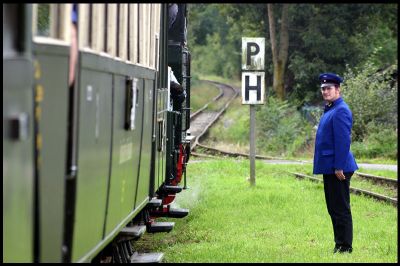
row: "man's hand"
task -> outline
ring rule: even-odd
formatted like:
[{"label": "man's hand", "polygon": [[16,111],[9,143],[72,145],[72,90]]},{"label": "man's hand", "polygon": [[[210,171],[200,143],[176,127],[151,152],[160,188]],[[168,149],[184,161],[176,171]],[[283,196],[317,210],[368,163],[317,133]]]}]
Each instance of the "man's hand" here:
[{"label": "man's hand", "polygon": [[339,180],[345,180],[346,178],[343,172],[343,170],[335,170],[335,174]]}]

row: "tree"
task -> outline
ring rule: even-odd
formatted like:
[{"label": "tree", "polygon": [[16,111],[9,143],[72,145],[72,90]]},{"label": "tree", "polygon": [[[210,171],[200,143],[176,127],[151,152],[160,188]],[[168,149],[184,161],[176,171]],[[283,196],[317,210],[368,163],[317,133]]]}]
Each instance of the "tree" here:
[{"label": "tree", "polygon": [[288,57],[289,38],[288,27],[288,4],[283,4],[282,9],[281,26],[280,31],[280,35],[279,42],[280,40],[279,48],[277,45],[275,21],[274,15],[273,8],[272,4],[267,4],[268,11],[269,27],[271,46],[272,55],[273,59],[273,88],[276,92],[277,96],[280,100],[285,100],[285,87],[284,85],[285,69]]},{"label": "tree", "polygon": [[346,71],[346,64],[353,68],[363,65],[376,48],[382,47],[372,60],[381,67],[387,66],[394,63],[397,58],[397,4],[383,4],[296,4],[289,9],[289,30],[290,38],[287,74],[294,78],[286,83],[289,101],[297,101],[296,105],[300,106],[305,103],[317,104],[322,101],[318,86],[318,75],[323,72],[333,72],[343,76]]},{"label": "tree", "polygon": [[[371,53],[377,51],[372,61],[381,67],[385,67],[394,63],[397,58],[398,42],[397,17],[398,5],[393,3],[367,4],[312,4],[308,3],[284,4],[252,4],[190,4],[188,36],[189,44],[192,54],[193,73],[221,75],[227,78],[241,78],[241,37],[254,37],[267,36],[271,40],[265,43],[265,62],[266,88],[273,86],[272,95],[276,94],[280,99],[286,99],[298,107],[306,104],[319,104],[322,100],[318,87],[318,75],[323,72],[333,72],[343,76],[346,71],[346,65],[352,67],[363,66]],[[273,48],[271,42],[276,43]]]}]

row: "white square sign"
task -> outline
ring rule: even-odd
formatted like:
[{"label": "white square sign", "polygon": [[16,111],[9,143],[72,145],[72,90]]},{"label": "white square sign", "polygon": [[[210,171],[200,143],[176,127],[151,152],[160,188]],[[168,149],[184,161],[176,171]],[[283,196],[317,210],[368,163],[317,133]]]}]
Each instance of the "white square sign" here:
[{"label": "white square sign", "polygon": [[242,72],[242,104],[264,104],[265,81],[265,73],[263,72]]},{"label": "white square sign", "polygon": [[242,70],[256,70],[263,71],[264,69],[265,44],[265,38],[256,38],[242,37]]}]

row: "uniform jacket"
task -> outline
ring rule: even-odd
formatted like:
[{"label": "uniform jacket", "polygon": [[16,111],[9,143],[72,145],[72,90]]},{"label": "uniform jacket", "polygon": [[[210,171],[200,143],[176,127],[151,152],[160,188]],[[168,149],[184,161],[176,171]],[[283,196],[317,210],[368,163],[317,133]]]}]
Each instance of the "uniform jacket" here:
[{"label": "uniform jacket", "polygon": [[352,113],[348,106],[341,97],[332,103],[330,107],[326,106],[323,116],[321,118],[316,135],[313,171],[314,174],[334,174],[335,169],[343,170],[344,173],[349,172],[353,172],[358,169],[358,168],[353,155],[350,150],[352,121]]}]

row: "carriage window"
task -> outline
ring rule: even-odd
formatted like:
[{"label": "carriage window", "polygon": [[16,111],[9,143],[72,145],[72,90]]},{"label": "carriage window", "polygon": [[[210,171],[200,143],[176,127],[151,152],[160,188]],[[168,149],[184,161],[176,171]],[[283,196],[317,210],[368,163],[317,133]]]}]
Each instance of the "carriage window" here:
[{"label": "carriage window", "polygon": [[117,37],[118,43],[118,54],[117,52],[118,57],[123,58],[121,59],[127,60],[128,58],[127,54],[128,32],[128,4],[119,4],[118,21],[118,26],[119,24],[118,31],[118,39]]},{"label": "carriage window", "polygon": [[159,37],[158,33],[155,33],[155,48],[154,63],[154,67],[157,71],[159,68],[159,61],[158,63],[159,57],[158,58],[159,48]]},{"label": "carriage window", "polygon": [[138,30],[138,4],[130,4],[129,7],[129,24],[128,28],[129,40],[129,60],[134,63],[137,63],[137,50]]},{"label": "carriage window", "polygon": [[158,126],[158,132],[157,151],[159,152],[163,151],[164,144],[163,139],[164,141],[163,135],[164,137],[164,128],[165,126],[164,119],[162,119],[158,118],[157,122]]},{"label": "carriage window", "polygon": [[142,51],[141,47],[143,47],[142,41],[143,43],[143,36],[142,38],[143,32],[143,28],[142,30],[143,21],[142,23],[143,17],[143,5],[139,5],[138,10],[138,21],[137,26],[138,24],[137,37],[137,63],[141,63],[142,62],[141,55]]},{"label": "carriage window", "polygon": [[105,53],[112,57],[118,57],[126,61],[148,67],[157,69],[158,65],[157,51],[159,50],[159,35],[160,27],[159,23],[154,22],[160,20],[161,4],[128,4],[124,3],[118,4],[79,4],[79,24],[78,28],[79,34],[79,48],[102,54]]},{"label": "carriage window", "polygon": [[50,35],[50,4],[38,4],[37,11],[37,35],[40,36],[44,36],[49,37]]},{"label": "carriage window", "polygon": [[92,15],[91,20],[92,26],[91,39],[92,37],[91,48],[96,51],[100,52],[104,51],[104,30],[105,24],[104,26],[105,21],[104,17],[105,11],[105,4],[93,4],[92,8]]},{"label": "carriage window", "polygon": [[138,37],[139,41],[138,48],[138,63],[142,65],[148,65],[148,58],[147,53],[149,49],[149,44],[150,46],[148,35],[150,34],[149,31],[150,17],[149,19],[150,11],[149,5],[145,4],[146,5],[139,5],[139,32]]},{"label": "carriage window", "polygon": [[116,31],[116,57],[119,57],[120,52],[120,48],[119,44],[120,42],[119,38],[120,32],[120,4],[117,4],[117,8],[116,23],[117,28]]},{"label": "carriage window", "polygon": [[152,4],[150,6],[150,22],[149,39],[150,45],[149,43],[148,58],[148,63],[150,67],[154,68],[154,53],[155,41],[154,35],[155,27],[154,29],[155,22],[154,24],[155,14],[154,6],[156,5]]},{"label": "carriage window", "polygon": [[33,36],[38,37],[34,41],[44,40],[43,37],[48,38],[47,41],[51,39],[55,39],[60,40],[65,42],[69,42],[71,38],[72,10],[72,4],[33,4],[32,25],[32,30]]},{"label": "carriage window", "polygon": [[107,4],[107,24],[106,28],[107,34],[107,42],[106,53],[110,54],[111,56],[115,56],[116,54],[116,40],[117,24],[116,26],[117,20],[117,4]]},{"label": "carriage window", "polygon": [[151,58],[154,44],[153,33],[154,35],[153,23],[154,15],[153,6],[155,5],[151,4],[148,7],[148,11],[149,15],[147,17],[147,37],[146,35],[147,41],[146,61],[146,65],[150,67],[152,67],[152,58]]}]

